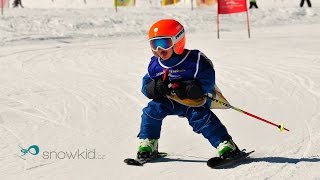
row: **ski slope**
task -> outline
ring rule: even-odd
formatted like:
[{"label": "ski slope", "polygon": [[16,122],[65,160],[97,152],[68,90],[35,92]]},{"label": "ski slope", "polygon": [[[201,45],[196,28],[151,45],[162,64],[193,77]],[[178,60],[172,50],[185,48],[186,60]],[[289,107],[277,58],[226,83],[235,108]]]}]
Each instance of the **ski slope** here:
[{"label": "ski slope", "polygon": [[[5,13],[0,20],[0,179],[11,180],[21,179],[28,180],[76,179],[81,180],[93,179],[97,180],[168,179],[172,180],[195,179],[320,179],[320,112],[320,56],[319,52],[320,36],[320,2],[313,0],[313,8],[300,8],[290,0],[257,1],[260,10],[250,10],[251,30],[251,39],[247,37],[244,14],[221,17],[220,41],[216,36],[216,7],[201,8],[191,11],[188,4],[181,4],[177,7],[160,8],[151,6],[146,2],[140,2],[136,8],[119,8],[117,14],[111,4],[100,6],[98,0],[86,0],[89,7],[82,5],[84,1],[69,1],[73,5],[71,10],[60,0],[55,6],[51,6],[52,1],[37,1],[24,0],[25,9],[5,9]],[[278,124],[283,123],[291,132],[280,132],[274,127],[233,110],[213,110],[226,126],[240,148],[257,151],[243,164],[233,169],[215,170],[206,167],[206,161],[217,153],[203,137],[193,132],[186,119],[170,116],[164,120],[159,148],[171,155],[159,162],[147,164],[143,167],[131,167],[124,164],[123,159],[135,156],[139,141],[136,137],[139,130],[141,111],[149,100],[140,93],[141,77],[145,74],[151,53],[146,37],[149,26],[159,18],[175,17],[186,26],[187,48],[201,50],[212,60],[216,71],[217,84],[232,105],[267,119]],[[32,145],[37,145],[40,149],[40,153],[32,156],[32,150],[24,156],[25,160],[18,157],[22,154],[20,146],[27,149]],[[66,153],[84,152],[81,157],[67,158]],[[51,152],[52,157],[44,156],[45,152]],[[90,159],[94,153],[97,159]]]}]

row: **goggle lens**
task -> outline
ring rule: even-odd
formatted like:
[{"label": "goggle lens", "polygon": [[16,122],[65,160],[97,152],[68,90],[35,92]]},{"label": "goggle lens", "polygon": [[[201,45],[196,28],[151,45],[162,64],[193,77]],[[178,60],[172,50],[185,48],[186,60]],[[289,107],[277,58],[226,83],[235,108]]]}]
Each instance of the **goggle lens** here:
[{"label": "goggle lens", "polygon": [[153,51],[157,51],[158,47],[159,48],[166,50],[169,49],[174,46],[174,44],[171,38],[169,37],[164,37],[166,38],[162,38],[150,39],[150,44],[151,48]]}]

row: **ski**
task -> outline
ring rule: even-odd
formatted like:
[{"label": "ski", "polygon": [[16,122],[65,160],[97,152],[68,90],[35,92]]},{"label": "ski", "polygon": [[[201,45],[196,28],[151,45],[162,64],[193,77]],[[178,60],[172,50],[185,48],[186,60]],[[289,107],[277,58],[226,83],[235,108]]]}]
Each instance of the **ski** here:
[{"label": "ski", "polygon": [[164,152],[159,152],[155,154],[149,158],[145,158],[141,159],[137,158],[128,158],[123,161],[128,165],[138,166],[142,166],[146,163],[151,162],[157,159],[167,156],[168,154]]},{"label": "ski", "polygon": [[247,150],[243,149],[240,154],[234,157],[230,158],[223,159],[223,158],[218,157],[214,157],[208,160],[207,163],[208,166],[214,169],[222,169],[234,166],[238,163],[246,158],[255,151],[245,152]]}]

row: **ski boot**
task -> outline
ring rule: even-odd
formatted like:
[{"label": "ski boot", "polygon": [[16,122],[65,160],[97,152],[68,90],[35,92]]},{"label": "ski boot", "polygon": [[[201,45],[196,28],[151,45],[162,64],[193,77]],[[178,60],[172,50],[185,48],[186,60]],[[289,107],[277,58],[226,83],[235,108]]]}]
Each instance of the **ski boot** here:
[{"label": "ski boot", "polygon": [[230,140],[226,140],[220,143],[217,149],[218,150],[218,154],[220,158],[225,159],[232,158],[238,156],[241,152],[237,146],[233,141],[231,138]]},{"label": "ski boot", "polygon": [[158,139],[150,139],[146,138],[148,139],[143,139],[140,143],[138,148],[137,157],[139,159],[149,159],[154,157],[157,156],[158,152]]},{"label": "ski boot", "polygon": [[250,154],[254,152],[255,151],[246,152],[246,150],[244,149],[240,151],[236,144],[234,143],[232,139],[228,140],[226,140],[220,143],[218,147],[217,146],[218,154],[220,156],[211,158],[207,161],[207,165],[212,168],[217,169],[221,169],[230,167],[234,167],[240,164],[236,164],[240,162],[249,156]]}]

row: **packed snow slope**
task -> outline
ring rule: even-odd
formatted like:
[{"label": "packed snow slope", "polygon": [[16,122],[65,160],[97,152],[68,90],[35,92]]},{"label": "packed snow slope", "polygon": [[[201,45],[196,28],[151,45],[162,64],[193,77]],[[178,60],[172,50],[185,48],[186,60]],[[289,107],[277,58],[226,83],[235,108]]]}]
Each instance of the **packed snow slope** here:
[{"label": "packed snow slope", "polygon": [[[116,12],[110,1],[87,0],[86,6],[82,0],[70,0],[68,4],[61,0],[44,0],[38,1],[24,0],[25,9],[6,9],[0,19],[0,179],[7,180],[23,179],[28,180],[76,179],[81,180],[94,179],[121,180],[144,179],[196,180],[223,179],[320,179],[320,89],[320,53],[320,2],[313,0],[313,8],[299,8],[299,1],[283,0],[257,1],[260,8],[249,11],[250,18],[251,38],[247,36],[245,14],[221,15],[221,38],[217,40],[216,23],[216,6],[191,9],[189,3],[162,8],[147,1],[137,1],[137,7],[121,8]],[[153,22],[162,18],[175,18],[185,25],[187,36],[187,48],[201,50],[211,59],[216,70],[217,84],[232,105],[267,119],[277,124],[283,123],[291,132],[279,132],[277,128],[233,110],[213,110],[225,125],[239,147],[257,151],[241,165],[231,169],[217,170],[206,167],[206,160],[216,155],[216,150],[201,136],[193,132],[186,119],[173,116],[168,117],[164,120],[159,147],[160,151],[168,152],[169,156],[158,162],[147,164],[143,167],[134,167],[125,165],[122,159],[135,156],[139,141],[136,136],[139,131],[141,110],[150,101],[140,93],[141,78],[145,74],[151,53],[146,36],[148,29]],[[39,154],[35,147],[39,147]]]}]

